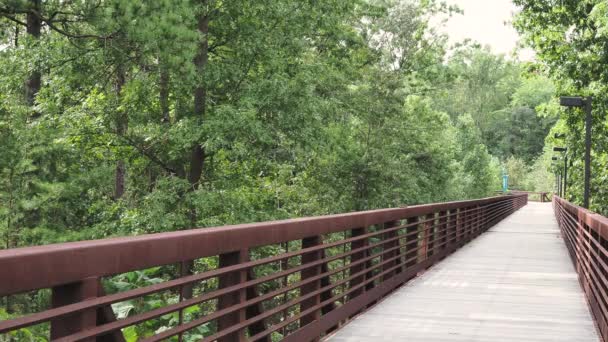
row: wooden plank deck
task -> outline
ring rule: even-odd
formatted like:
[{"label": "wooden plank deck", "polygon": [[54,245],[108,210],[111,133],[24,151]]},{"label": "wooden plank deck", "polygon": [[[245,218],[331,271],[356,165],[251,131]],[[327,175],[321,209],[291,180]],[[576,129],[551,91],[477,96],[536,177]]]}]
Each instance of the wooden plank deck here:
[{"label": "wooden plank deck", "polygon": [[333,342],[368,341],[437,341],[490,341],[494,342],[511,341],[554,341],[575,342],[600,341],[595,325],[552,212],[551,203],[530,203],[461,249],[398,290],[377,305],[353,320],[326,340]]}]

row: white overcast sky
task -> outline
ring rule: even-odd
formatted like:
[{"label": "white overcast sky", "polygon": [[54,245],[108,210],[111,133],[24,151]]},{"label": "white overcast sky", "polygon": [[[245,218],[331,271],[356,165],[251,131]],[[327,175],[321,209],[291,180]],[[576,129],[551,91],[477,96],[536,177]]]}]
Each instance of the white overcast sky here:
[{"label": "white overcast sky", "polygon": [[[464,11],[464,15],[456,15],[450,19],[442,30],[450,36],[450,42],[455,43],[463,40],[469,38],[482,44],[490,46],[494,52],[510,55],[515,49],[520,38],[516,30],[512,27],[510,23],[517,8],[510,0],[447,0],[448,3],[457,5]],[[518,53],[519,58],[523,60],[529,60],[533,58],[533,52],[529,50],[523,50]]]}]

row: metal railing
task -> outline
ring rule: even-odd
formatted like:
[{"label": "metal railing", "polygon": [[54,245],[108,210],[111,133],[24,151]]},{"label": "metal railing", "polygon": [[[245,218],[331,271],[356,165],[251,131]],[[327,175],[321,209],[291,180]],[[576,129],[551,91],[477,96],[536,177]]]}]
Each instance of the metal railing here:
[{"label": "metal railing", "polygon": [[[123,329],[174,314],[173,323],[145,337],[144,341],[158,341],[173,338],[179,340],[193,329],[207,324],[208,330],[201,341],[267,341],[281,339],[288,341],[307,341],[316,340],[333,330],[430,266],[448,255],[527,203],[527,195],[514,195],[468,201],[454,202],[231,226],[24,248],[0,251],[0,297],[41,289],[50,289],[52,296],[50,307],[28,315],[0,322],[0,334],[49,321],[50,339],[58,341],[124,341]],[[156,266],[164,266],[164,281],[109,294],[103,284],[114,276]],[[173,298],[159,307],[133,313],[117,320],[111,305],[135,299],[146,300],[158,294]],[[206,309],[193,316],[185,314],[186,310],[205,304]],[[213,267],[202,267],[200,260],[207,260]]]},{"label": "metal railing", "polygon": [[513,190],[509,192],[514,195],[528,194],[528,200],[531,201],[540,202],[542,203],[551,202],[550,196],[550,192],[535,192],[527,191]]},{"label": "metal railing", "polygon": [[555,214],[572,261],[579,276],[579,280],[588,300],[600,333],[604,341],[608,341],[608,218],[595,213],[566,201],[558,196],[553,196],[553,205]]}]

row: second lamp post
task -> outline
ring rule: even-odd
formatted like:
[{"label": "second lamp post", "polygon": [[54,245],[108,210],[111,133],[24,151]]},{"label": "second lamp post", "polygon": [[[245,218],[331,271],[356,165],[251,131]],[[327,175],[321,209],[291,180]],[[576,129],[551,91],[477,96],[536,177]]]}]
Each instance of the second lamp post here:
[{"label": "second lamp post", "polygon": [[564,198],[566,198],[567,183],[567,174],[568,168],[567,163],[568,159],[567,154],[567,148],[565,147],[555,147],[552,149],[556,152],[563,152],[564,154],[564,167],[562,185],[562,195],[560,195]]}]

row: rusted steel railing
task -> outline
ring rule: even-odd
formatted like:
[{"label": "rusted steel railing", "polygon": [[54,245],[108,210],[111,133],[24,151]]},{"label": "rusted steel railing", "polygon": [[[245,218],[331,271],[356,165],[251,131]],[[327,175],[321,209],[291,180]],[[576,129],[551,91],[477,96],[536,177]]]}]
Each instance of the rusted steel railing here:
[{"label": "rusted steel railing", "polygon": [[537,201],[542,203],[551,202],[550,196],[550,192],[535,192],[525,191],[513,190],[510,194],[516,195],[527,194],[528,196],[528,200],[531,201]]},{"label": "rusted steel railing", "polygon": [[[146,337],[144,341],[161,341],[172,337],[179,340],[190,331],[202,325],[209,326],[202,341],[268,341],[282,338],[287,341],[310,341],[318,339],[377,301],[434,263],[451,253],[527,203],[526,195],[518,195],[326,216],[100,240],[60,244],[0,251],[0,297],[40,289],[52,289],[52,301],[48,309],[0,323],[0,334],[50,321],[50,338],[59,341],[99,340],[108,341],[123,341],[123,329],[171,314],[177,315],[172,324]],[[162,265],[167,274],[175,274],[160,282],[109,294],[102,285],[115,275]],[[116,319],[111,305],[139,298],[145,300],[159,294],[173,298],[162,306],[143,312],[135,312],[122,319]],[[196,316],[185,315],[187,309],[205,304],[205,311]],[[215,260],[215,268],[200,267],[200,260]]]},{"label": "rusted steel railing", "polygon": [[572,261],[579,276],[579,280],[588,300],[603,340],[608,342],[608,218],[595,213],[566,201],[560,197],[554,196],[553,203],[555,214]]}]

